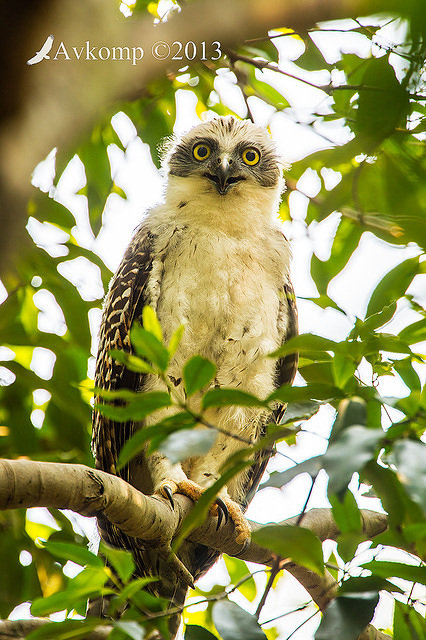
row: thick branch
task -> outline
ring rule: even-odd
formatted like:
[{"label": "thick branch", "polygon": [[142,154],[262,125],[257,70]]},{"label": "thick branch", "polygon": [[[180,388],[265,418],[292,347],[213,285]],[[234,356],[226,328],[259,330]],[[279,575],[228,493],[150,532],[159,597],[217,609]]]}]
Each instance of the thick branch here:
[{"label": "thick branch", "polygon": [[[94,516],[102,512],[109,521],[116,525],[126,534],[148,542],[154,541],[158,544],[169,541],[176,534],[184,517],[188,516],[193,503],[187,497],[177,494],[173,510],[166,499],[145,495],[118,477],[80,465],[19,460],[2,460],[0,462],[0,510],[33,507],[45,507],[70,509],[85,516]],[[241,546],[235,542],[235,532],[231,521],[223,522],[217,530],[217,518],[209,515],[204,523],[190,534],[189,539],[195,542],[200,542],[229,555],[238,555],[245,560],[269,565],[274,561],[271,552],[251,542],[245,551],[241,554]],[[313,509],[304,515],[299,525],[311,529],[321,540],[336,538],[338,531],[328,509]],[[386,516],[372,511],[362,511],[366,536],[371,537],[386,529]],[[295,524],[298,518],[290,518],[281,524]],[[262,526],[255,523],[251,523],[253,530]]]},{"label": "thick branch", "polygon": [[[171,508],[167,501],[153,496],[146,496],[118,477],[80,465],[40,462],[25,460],[0,460],[0,510],[35,507],[67,508],[86,516],[95,516],[101,512],[114,524],[121,528],[128,535],[161,545],[168,542],[176,534],[183,519],[191,510],[192,502],[183,495],[175,494],[175,509]],[[271,551],[261,547],[251,541],[246,550],[241,554],[241,547],[235,541],[235,532],[232,522],[223,522],[217,531],[217,519],[208,514],[204,523],[189,535],[188,540],[202,543],[229,555],[237,555],[244,560],[269,565],[276,559]],[[335,595],[337,584],[328,571],[323,578],[301,566],[290,563],[285,568],[303,585],[320,609],[324,610]],[[339,532],[328,509],[313,509],[300,517],[290,518],[280,524],[298,524],[313,531],[322,540],[336,538]],[[386,515],[364,510],[362,514],[364,530],[367,537],[373,537],[386,529]],[[379,639],[386,636],[370,635],[363,638]],[[253,531],[262,526],[251,522]],[[370,633],[377,633],[372,627]]]},{"label": "thick branch", "polygon": [[[31,632],[36,630],[47,624],[56,624],[48,619],[36,618],[25,620],[0,620],[0,640],[20,640],[26,638]],[[85,635],[83,640],[104,640],[108,637],[112,630],[111,626],[106,625],[97,627]]]}]

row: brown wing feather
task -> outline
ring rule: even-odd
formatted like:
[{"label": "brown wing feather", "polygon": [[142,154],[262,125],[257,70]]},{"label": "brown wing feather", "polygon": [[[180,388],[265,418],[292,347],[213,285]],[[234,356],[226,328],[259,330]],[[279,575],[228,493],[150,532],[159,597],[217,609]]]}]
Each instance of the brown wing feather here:
[{"label": "brown wing feather", "polygon": [[[141,318],[143,306],[147,304],[146,287],[152,264],[151,251],[153,236],[142,227],[136,233],[112,281],[105,301],[100,331],[99,344],[95,380],[95,387],[110,390],[125,388],[138,391],[143,383],[143,376],[130,371],[111,357],[110,350],[114,349],[131,351],[129,333],[132,323]],[[95,410],[93,416],[93,426],[92,445],[96,460],[96,467],[110,473],[116,473],[128,481],[128,468],[116,472],[116,464],[119,453],[123,445],[133,435],[134,427],[132,422],[125,423],[113,421]]]},{"label": "brown wing feather", "polygon": [[[293,287],[289,279],[284,284],[284,293],[287,305],[287,330],[283,340],[283,344],[298,334],[298,317],[296,303],[296,298]],[[277,387],[287,384],[292,384],[297,371],[298,361],[298,353],[290,354],[279,360],[277,364]]]},{"label": "brown wing feather", "polygon": [[[287,328],[282,340],[283,344],[298,333],[298,320],[295,293],[291,283],[288,278],[283,286],[283,291],[282,314],[284,314],[286,320],[285,325]],[[256,453],[254,463],[251,467],[244,488],[245,500],[242,506],[245,509],[253,498],[272,454],[271,450],[261,450]],[[298,354],[290,354],[277,361],[276,387],[292,384],[297,371],[298,359]],[[283,404],[274,411],[273,417],[278,425],[285,412],[285,406]],[[260,438],[266,434],[266,424],[262,426]]]}]

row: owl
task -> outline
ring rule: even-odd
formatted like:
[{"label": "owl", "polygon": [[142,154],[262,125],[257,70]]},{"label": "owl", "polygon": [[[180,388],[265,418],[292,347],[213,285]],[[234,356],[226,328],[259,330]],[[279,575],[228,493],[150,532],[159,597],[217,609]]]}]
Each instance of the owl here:
[{"label": "owl", "polygon": [[[111,349],[132,350],[129,335],[133,322],[142,322],[142,310],[147,304],[154,309],[160,322],[166,344],[179,325],[185,326],[183,337],[167,371],[176,394],[185,399],[181,373],[184,365],[193,355],[199,355],[215,363],[216,373],[211,386],[240,389],[264,399],[279,386],[292,383],[297,368],[297,356],[293,355],[277,360],[267,356],[297,333],[297,317],[294,294],[289,275],[290,247],[277,222],[277,213],[284,184],[280,157],[267,131],[249,121],[226,116],[197,125],[170,145],[163,162],[167,180],[163,202],[149,211],[138,228],[110,285],[103,309],[95,381],[96,387],[111,390],[125,388],[140,392],[164,389],[164,383],[156,375],[135,373],[110,357]],[[206,419],[218,428],[218,437],[207,455],[190,457],[179,464],[173,464],[158,451],[148,456],[142,453],[117,473],[145,494],[160,494],[169,498],[173,509],[173,493],[183,493],[195,500],[219,478],[224,462],[248,441],[256,444],[265,435],[268,422],[281,420],[282,406],[271,413],[259,407],[231,407],[212,408]],[[179,608],[184,602],[187,586],[154,549],[126,536],[100,516],[98,520],[101,536],[107,543],[132,550],[139,576],[156,576],[160,579],[152,587],[155,593]],[[243,545],[251,533],[243,513],[255,493],[271,451],[259,450],[253,457],[250,467],[232,478],[219,494],[214,508],[234,521],[237,542]],[[121,449],[134,432],[164,416],[152,415],[142,423],[116,422],[95,411],[93,418],[93,447],[97,468],[116,474],[116,462]],[[196,581],[220,556],[217,551],[186,541],[178,555]],[[170,625],[172,636],[176,633],[178,621],[172,618]],[[193,397],[195,411],[200,398]]]}]

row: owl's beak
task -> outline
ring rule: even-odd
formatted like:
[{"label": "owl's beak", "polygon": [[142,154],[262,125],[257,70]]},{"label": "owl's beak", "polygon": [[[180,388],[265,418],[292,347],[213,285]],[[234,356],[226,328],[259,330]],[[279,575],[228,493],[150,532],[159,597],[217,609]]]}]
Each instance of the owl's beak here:
[{"label": "owl's beak", "polygon": [[231,186],[236,183],[244,179],[242,176],[233,176],[231,166],[227,157],[225,156],[221,161],[216,170],[213,174],[207,173],[206,177],[214,183],[219,194],[221,195],[225,195]]}]

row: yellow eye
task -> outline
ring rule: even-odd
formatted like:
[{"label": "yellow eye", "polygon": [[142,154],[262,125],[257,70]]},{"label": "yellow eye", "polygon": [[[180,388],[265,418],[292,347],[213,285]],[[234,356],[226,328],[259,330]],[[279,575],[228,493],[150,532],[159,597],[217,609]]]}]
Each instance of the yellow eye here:
[{"label": "yellow eye", "polygon": [[249,166],[253,166],[257,164],[259,162],[260,158],[260,154],[257,149],[250,147],[245,149],[242,153],[242,158],[244,163]]},{"label": "yellow eye", "polygon": [[209,146],[203,143],[201,143],[196,145],[193,149],[193,155],[195,159],[199,161],[203,161],[207,159],[210,155],[211,152]]}]

